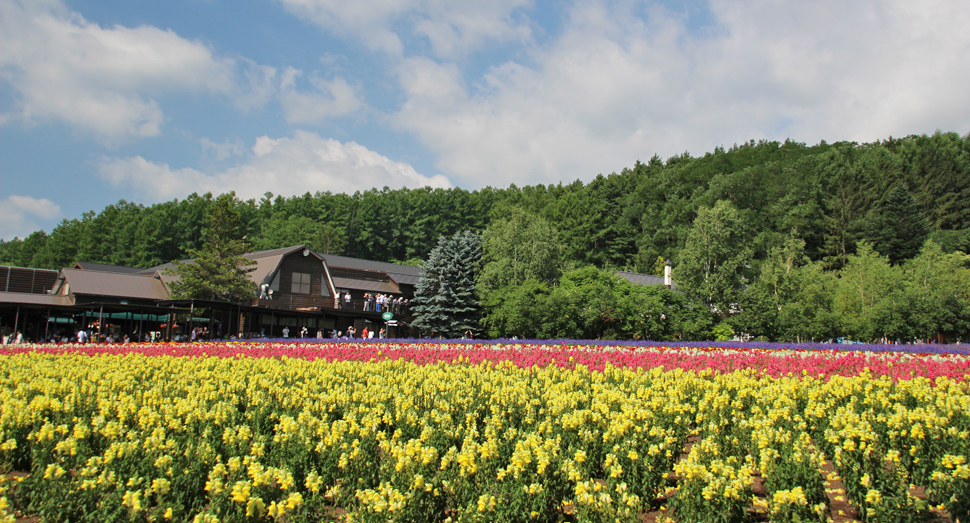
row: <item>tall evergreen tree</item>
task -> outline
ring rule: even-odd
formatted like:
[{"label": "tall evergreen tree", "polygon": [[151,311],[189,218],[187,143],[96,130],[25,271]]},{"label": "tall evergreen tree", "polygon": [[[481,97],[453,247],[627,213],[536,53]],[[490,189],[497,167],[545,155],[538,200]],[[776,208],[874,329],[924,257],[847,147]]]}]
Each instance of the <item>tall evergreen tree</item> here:
[{"label": "tall evergreen tree", "polygon": [[847,263],[848,256],[855,252],[857,241],[864,239],[866,211],[869,207],[869,195],[872,191],[867,173],[854,163],[855,145],[842,144],[816,159],[825,187],[826,194],[823,219],[825,231],[823,251],[829,268],[839,269]]},{"label": "tall evergreen tree", "polygon": [[415,296],[411,303],[415,318],[413,325],[427,335],[448,338],[459,338],[468,330],[475,334],[480,333],[480,305],[477,299],[475,278],[481,259],[481,238],[478,233],[463,231],[449,237],[441,236],[424,265],[424,272],[416,288]]},{"label": "tall evergreen tree", "polygon": [[928,227],[917,201],[903,184],[898,183],[893,185],[874,211],[875,216],[870,222],[869,237],[873,242],[876,251],[888,257],[890,262],[895,265],[917,255],[928,235]]},{"label": "tall evergreen tree", "polygon": [[238,212],[235,207],[238,202],[234,193],[220,195],[213,203],[207,219],[206,241],[200,249],[192,249],[187,252],[194,260],[186,262],[176,261],[174,273],[181,278],[171,284],[174,297],[219,300],[233,302],[241,302],[253,297],[255,285],[248,277],[248,273],[254,270],[255,262],[242,256],[249,247],[243,239],[242,226]]}]

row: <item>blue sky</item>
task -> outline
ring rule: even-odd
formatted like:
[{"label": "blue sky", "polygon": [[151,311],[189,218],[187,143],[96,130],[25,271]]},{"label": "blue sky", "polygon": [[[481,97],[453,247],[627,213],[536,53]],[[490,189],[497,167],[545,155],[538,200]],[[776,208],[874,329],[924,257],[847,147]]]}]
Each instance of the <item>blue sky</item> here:
[{"label": "blue sky", "polygon": [[351,193],[375,187],[480,187],[567,183],[617,171],[658,154],[664,158],[686,151],[697,154],[753,139],[862,142],[915,133],[970,132],[970,3],[965,0],[835,0],[585,1],[317,0],[0,0],[0,238],[10,240],[124,199],[148,205],[194,193],[235,191],[244,199],[322,191]]}]

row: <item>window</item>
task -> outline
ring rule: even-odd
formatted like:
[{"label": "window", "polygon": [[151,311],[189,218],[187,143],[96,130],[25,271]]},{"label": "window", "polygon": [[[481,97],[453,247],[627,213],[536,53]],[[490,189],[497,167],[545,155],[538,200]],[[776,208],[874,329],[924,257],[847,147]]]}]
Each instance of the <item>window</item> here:
[{"label": "window", "polygon": [[311,275],[308,273],[293,273],[291,283],[291,293],[298,294],[310,294],[310,289]]}]

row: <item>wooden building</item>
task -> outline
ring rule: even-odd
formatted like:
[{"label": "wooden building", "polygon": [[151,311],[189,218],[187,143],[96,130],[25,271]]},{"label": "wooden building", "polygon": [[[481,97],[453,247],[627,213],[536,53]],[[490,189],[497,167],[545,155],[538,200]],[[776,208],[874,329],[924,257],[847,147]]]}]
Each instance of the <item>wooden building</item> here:
[{"label": "wooden building", "polygon": [[[145,269],[87,262],[80,262],[61,271],[0,267],[0,330],[7,332],[21,331],[31,340],[49,339],[60,332],[70,335],[82,328],[91,331],[95,325],[99,334],[128,335],[133,338],[171,339],[185,337],[194,329],[214,338],[263,336],[270,337],[298,337],[304,327],[309,337],[330,337],[335,331],[346,334],[352,326],[358,338],[365,328],[374,333],[385,327],[390,337],[405,335],[412,315],[402,301],[410,301],[422,272],[420,268],[318,253],[303,245],[248,253],[246,257],[256,262],[250,277],[253,282],[253,299],[240,304],[208,300],[172,299],[170,285],[178,277],[171,274],[172,263]],[[390,303],[378,310],[376,295],[386,296]]]}]

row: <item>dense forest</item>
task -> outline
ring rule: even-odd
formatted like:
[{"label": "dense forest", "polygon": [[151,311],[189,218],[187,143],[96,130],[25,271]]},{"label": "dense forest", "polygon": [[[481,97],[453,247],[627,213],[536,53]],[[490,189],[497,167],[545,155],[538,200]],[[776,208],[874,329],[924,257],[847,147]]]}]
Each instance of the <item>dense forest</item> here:
[{"label": "dense forest", "polygon": [[[694,157],[686,153],[663,160],[657,156],[613,174],[596,176],[591,182],[484,189],[377,189],[351,194],[316,193],[286,198],[267,193],[263,198],[236,203],[247,239],[254,251],[306,243],[323,252],[409,264],[425,259],[440,238],[466,230],[487,231],[492,224],[532,219],[553,232],[559,274],[586,267],[661,275],[665,259],[672,262],[678,282],[704,272],[703,263],[725,264],[715,258],[717,247],[689,237],[706,220],[727,215],[731,231],[721,238],[738,269],[733,276],[743,282],[756,282],[766,270],[779,267],[779,255],[837,277],[860,256],[880,255],[888,267],[900,267],[917,258],[928,239],[944,254],[970,250],[970,136],[940,132],[863,144],[845,142],[810,145],[795,142],[753,141]],[[145,268],[185,257],[186,251],[203,246],[205,222],[215,196],[191,194],[187,198],[146,206],[123,201],[60,223],[49,233],[40,230],[24,238],[0,243],[0,264],[58,269],[80,260]],[[743,302],[739,296],[721,296],[721,312]],[[715,289],[709,289],[710,305],[717,308]],[[758,330],[749,321],[743,328]]]}]

